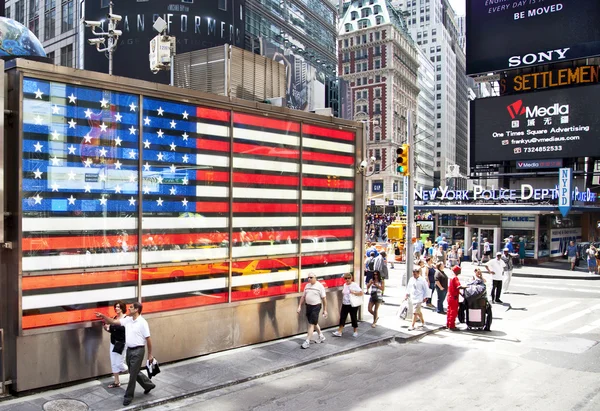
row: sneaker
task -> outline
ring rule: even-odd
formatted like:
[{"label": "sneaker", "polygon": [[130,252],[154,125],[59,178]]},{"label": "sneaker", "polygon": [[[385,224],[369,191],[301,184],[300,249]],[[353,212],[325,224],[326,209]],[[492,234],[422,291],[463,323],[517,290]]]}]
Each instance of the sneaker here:
[{"label": "sneaker", "polygon": [[409,326],[408,331],[412,331],[415,330],[415,327],[410,327]]},{"label": "sneaker", "polygon": [[302,345],[301,347],[302,349],[306,349],[310,347],[310,342],[307,340],[305,340]]},{"label": "sneaker", "polygon": [[322,334],[321,333],[316,341],[316,343],[323,343],[326,339],[326,337]]},{"label": "sneaker", "polygon": [[352,336],[355,338],[359,337],[358,336],[358,333],[356,332],[354,332]]},{"label": "sneaker", "polygon": [[335,337],[342,337],[342,333],[338,332],[340,331],[336,331],[331,334]]}]

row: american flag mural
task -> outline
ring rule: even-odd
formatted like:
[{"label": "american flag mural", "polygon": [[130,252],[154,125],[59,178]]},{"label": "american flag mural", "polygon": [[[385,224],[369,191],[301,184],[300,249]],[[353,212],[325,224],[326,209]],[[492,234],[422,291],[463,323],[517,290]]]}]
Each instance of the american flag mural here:
[{"label": "american flag mural", "polygon": [[[309,272],[314,272],[327,287],[342,285],[342,274],[353,271],[354,251],[354,219],[355,133],[337,129],[163,99],[27,78],[23,82],[22,205],[22,326],[24,330],[94,320],[94,311],[110,312],[114,301],[142,299],[145,314],[299,292]],[[142,285],[138,291],[138,271],[141,265]],[[233,258],[229,283],[229,258]]]}]

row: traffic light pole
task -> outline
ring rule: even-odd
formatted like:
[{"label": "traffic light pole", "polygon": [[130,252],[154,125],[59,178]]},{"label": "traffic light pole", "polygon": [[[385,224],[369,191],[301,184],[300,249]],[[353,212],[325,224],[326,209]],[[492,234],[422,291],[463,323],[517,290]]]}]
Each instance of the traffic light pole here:
[{"label": "traffic light pole", "polygon": [[403,279],[403,285],[406,285],[412,273],[412,269],[414,264],[414,245],[411,238],[417,233],[413,233],[414,217],[414,186],[413,182],[415,169],[414,164],[414,131],[412,127],[412,111],[407,111],[407,144],[409,145],[408,170],[408,175],[404,182],[408,184],[407,195],[408,198],[405,201],[407,213],[406,226],[406,275]]}]

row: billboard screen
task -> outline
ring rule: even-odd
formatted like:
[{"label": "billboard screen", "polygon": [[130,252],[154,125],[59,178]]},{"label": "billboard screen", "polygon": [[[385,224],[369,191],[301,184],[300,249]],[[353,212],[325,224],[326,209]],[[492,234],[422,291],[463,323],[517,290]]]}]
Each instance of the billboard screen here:
[{"label": "billboard screen", "polygon": [[600,157],[600,144],[596,144],[600,136],[600,118],[597,114],[597,108],[600,101],[600,85],[557,89],[522,95],[480,99],[471,102],[471,164],[515,160],[551,159],[577,157]]},{"label": "billboard screen", "polygon": [[467,74],[476,74],[527,67],[600,55],[600,1],[582,0],[547,0],[543,1],[519,0],[467,0],[467,24],[466,28]]},{"label": "billboard screen", "polygon": [[[177,39],[176,50],[178,54],[225,44],[230,44],[243,48],[244,40],[245,0],[128,0],[114,2],[113,13],[123,16],[117,28],[123,32],[114,55],[113,75],[129,77],[168,84],[170,75],[167,70],[153,75],[149,68],[149,41],[158,34],[152,27],[158,17],[164,18],[168,25],[168,33]],[[84,28],[85,37],[84,52],[84,69],[108,73],[108,60],[104,53],[97,52],[95,48],[88,44],[87,40],[95,37],[89,28]],[[86,0],[85,5],[85,20],[104,21],[102,28],[107,31],[106,15],[108,11],[108,0]]]}]

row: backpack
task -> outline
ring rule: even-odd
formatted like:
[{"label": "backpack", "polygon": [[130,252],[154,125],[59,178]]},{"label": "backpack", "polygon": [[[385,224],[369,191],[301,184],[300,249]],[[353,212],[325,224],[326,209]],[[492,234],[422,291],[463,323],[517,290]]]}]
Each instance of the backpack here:
[{"label": "backpack", "polygon": [[374,258],[371,258],[367,263],[368,272],[369,271],[374,271]]}]

